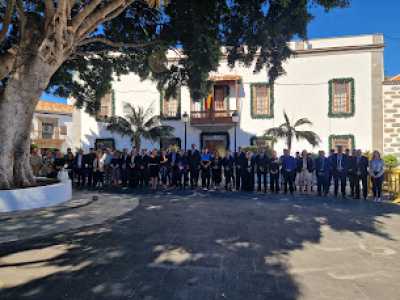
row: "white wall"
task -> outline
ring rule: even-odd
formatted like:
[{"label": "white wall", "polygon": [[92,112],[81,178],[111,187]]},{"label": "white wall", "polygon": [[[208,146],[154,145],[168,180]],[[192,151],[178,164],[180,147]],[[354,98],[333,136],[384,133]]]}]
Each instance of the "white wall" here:
[{"label": "white wall", "polygon": [[[223,60],[216,74],[233,74],[242,76],[241,97],[241,121],[238,130],[238,146],[247,146],[250,141],[250,137],[262,135],[266,129],[283,123],[283,109],[293,121],[303,117],[309,118],[315,125],[310,128],[304,126],[304,130],[313,130],[322,138],[322,144],[316,149],[303,142],[294,142],[293,149],[298,150],[304,149],[317,151],[319,149],[328,150],[329,135],[351,134],[355,136],[355,146],[369,151],[372,146],[372,123],[371,118],[372,80],[371,50],[347,51],[312,54],[304,54],[290,59],[284,65],[287,74],[277,80],[274,87],[274,119],[252,119],[250,113],[250,82],[267,82],[267,76],[265,70],[253,75],[253,69],[237,66],[231,70]],[[160,96],[154,83],[150,81],[141,82],[135,74],[122,76],[120,81],[115,81],[113,85],[116,101],[116,115],[122,115],[123,102],[128,102],[136,106],[147,107],[152,104],[154,113],[158,114],[160,106]],[[328,81],[335,78],[355,78],[355,116],[348,118],[328,118],[328,112],[329,90]],[[130,146],[130,141],[108,133],[95,122],[95,119],[83,114],[82,125],[82,138],[83,144],[93,145],[96,138],[114,137],[118,148]],[[348,46],[352,45],[350,37],[337,40],[333,39],[309,41],[316,47],[327,47]],[[200,144],[199,137],[202,130],[189,126],[187,145],[193,143]],[[188,90],[183,87],[181,97],[181,112],[190,112],[190,99]],[[180,137],[183,145],[184,141],[184,126],[182,121],[169,121],[165,123],[175,127],[175,136]],[[373,36],[362,36],[353,38],[353,44],[373,44]],[[235,107],[236,97],[231,88],[230,108]],[[143,147],[151,148],[159,145],[144,141]],[[280,152],[284,147],[284,142],[279,142],[275,148]],[[230,132],[231,149],[233,149],[233,127]],[[215,131],[220,131],[216,126]]]}]

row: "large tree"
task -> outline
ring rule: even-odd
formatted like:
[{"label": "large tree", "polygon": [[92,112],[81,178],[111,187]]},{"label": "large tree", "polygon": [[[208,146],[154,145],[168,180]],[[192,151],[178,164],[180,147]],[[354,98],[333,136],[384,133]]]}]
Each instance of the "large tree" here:
[{"label": "large tree", "polygon": [[[193,99],[199,99],[206,94],[208,87],[208,73],[217,69],[222,54],[220,46],[226,46],[229,64],[233,66],[239,60],[250,66],[255,60],[255,72],[259,71],[266,67],[270,81],[284,72],[281,62],[292,54],[286,43],[294,37],[306,38],[306,28],[313,15],[309,14],[311,5],[320,5],[327,9],[347,6],[348,0],[174,0],[167,1],[144,0],[0,0],[0,184],[0,188],[32,185],[34,181],[29,163],[29,137],[34,109],[41,94],[45,91],[64,97],[75,97],[77,107],[84,107],[89,113],[95,113],[99,106],[99,99],[110,90],[112,79],[128,72],[135,72],[143,78],[151,77],[158,82],[159,88],[165,88],[168,95],[173,94],[174,87],[179,84],[189,86]],[[180,58],[174,66],[165,64],[165,52],[172,47],[179,49]]]}]

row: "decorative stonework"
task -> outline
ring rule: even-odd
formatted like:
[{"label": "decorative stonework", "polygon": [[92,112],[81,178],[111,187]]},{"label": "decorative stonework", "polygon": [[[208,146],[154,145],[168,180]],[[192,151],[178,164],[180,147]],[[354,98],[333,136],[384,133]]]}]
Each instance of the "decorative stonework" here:
[{"label": "decorative stonework", "polygon": [[386,82],[383,86],[383,96],[384,127],[383,133],[384,151],[385,154],[394,154],[400,157],[400,145],[399,141],[400,127],[400,87],[394,82]]}]

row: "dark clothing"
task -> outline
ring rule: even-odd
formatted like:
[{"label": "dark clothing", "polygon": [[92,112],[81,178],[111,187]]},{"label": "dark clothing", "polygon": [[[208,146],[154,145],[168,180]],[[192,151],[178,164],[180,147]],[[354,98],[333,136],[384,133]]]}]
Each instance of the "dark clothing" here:
[{"label": "dark clothing", "polygon": [[325,196],[328,194],[329,190],[329,184],[330,172],[331,168],[330,161],[328,158],[324,157],[318,157],[315,161],[315,167],[317,179],[317,190],[319,195],[322,195],[322,192]]},{"label": "dark clothing", "polygon": [[362,187],[363,197],[365,200],[368,194],[368,167],[369,165],[368,158],[364,156],[359,156],[361,157],[354,157],[352,161],[353,178],[354,190],[354,197],[357,199],[361,198],[360,197],[360,182],[361,180]]},{"label": "dark clothing", "polygon": [[270,162],[269,168],[270,178],[270,186],[271,192],[273,192],[278,193],[280,189],[279,184],[279,170],[280,162],[278,158],[272,158]]},{"label": "dark clothing", "polygon": [[344,154],[338,155],[340,154],[335,154],[332,159],[332,163],[331,167],[333,175],[334,181],[334,193],[336,197],[338,194],[339,183],[340,181],[341,193],[344,198],[346,195],[346,187],[347,177],[349,166],[349,161],[348,157]]},{"label": "dark clothing", "polygon": [[96,154],[94,153],[89,153],[85,155],[84,154],[83,158],[85,170],[85,176],[87,179],[88,188],[93,186],[94,177],[93,164],[96,157]]},{"label": "dark clothing", "polygon": [[282,169],[281,168],[284,181],[284,192],[287,193],[289,186],[289,190],[292,195],[294,191],[294,182],[297,166],[297,162],[295,158],[291,156],[287,155],[289,156],[283,156],[281,157]]},{"label": "dark clothing", "polygon": [[220,158],[213,158],[212,161],[211,165],[212,173],[212,179],[213,183],[215,186],[219,186],[222,181],[222,159]]},{"label": "dark clothing", "polygon": [[383,176],[376,178],[372,177],[371,179],[372,181],[372,185],[373,197],[376,198],[381,198],[382,190],[382,186],[384,178],[384,176]]},{"label": "dark clothing", "polygon": [[188,184],[189,176],[189,157],[187,156],[180,156],[178,164],[178,172],[177,185],[181,188],[186,188]]},{"label": "dark clothing", "polygon": [[222,160],[222,166],[224,171],[225,183],[225,189],[227,190],[231,188],[234,183],[234,165],[235,161],[233,156],[231,155],[227,157],[224,157]]},{"label": "dark clothing", "polygon": [[192,188],[193,188],[197,187],[199,178],[200,165],[201,157],[200,152],[197,150],[190,150],[188,154],[189,154],[189,164],[190,180],[190,184]]},{"label": "dark clothing", "polygon": [[152,178],[157,178],[159,177],[160,167],[160,157],[158,156],[152,157],[154,156],[150,156],[149,159],[148,168],[149,166],[149,176]]},{"label": "dark clothing", "polygon": [[75,176],[77,181],[77,185],[82,188],[85,184],[85,166],[84,155],[78,153],[75,157],[74,159],[73,166]]},{"label": "dark clothing", "polygon": [[240,153],[235,153],[234,157],[235,161],[235,187],[237,191],[241,190],[242,188],[242,173],[241,164],[245,164],[244,160],[246,160],[245,153],[243,152],[238,152]]},{"label": "dark clothing", "polygon": [[121,161],[121,177],[122,185],[125,186],[127,185],[130,172],[130,165],[129,167],[130,161],[130,155],[126,153],[127,154],[122,154]]},{"label": "dark clothing", "polygon": [[205,188],[209,189],[210,185],[211,177],[211,161],[206,160],[202,160],[200,164],[201,166],[201,173],[202,187]]},{"label": "dark clothing", "polygon": [[260,191],[263,189],[265,193],[267,190],[267,177],[270,160],[266,154],[260,154],[256,156],[255,161],[256,165],[257,183],[257,190]]},{"label": "dark clothing", "polygon": [[[303,169],[303,166],[304,162],[303,157],[300,157],[296,159],[296,163],[297,169],[296,171],[300,173]],[[307,157],[307,169],[311,174],[314,170],[314,165],[313,160],[309,157]]]},{"label": "dark clothing", "polygon": [[248,158],[244,157],[241,161],[240,168],[241,172],[242,190],[245,191],[253,191],[254,189],[254,184],[255,164],[255,159]]}]

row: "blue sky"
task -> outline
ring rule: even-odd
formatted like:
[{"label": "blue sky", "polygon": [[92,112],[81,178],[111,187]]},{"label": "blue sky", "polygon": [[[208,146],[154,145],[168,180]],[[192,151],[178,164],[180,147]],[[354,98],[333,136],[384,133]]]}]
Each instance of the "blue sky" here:
[{"label": "blue sky", "polygon": [[[322,9],[318,7],[314,7],[311,12],[315,15],[315,19],[309,24],[308,33],[309,38],[338,37],[336,36],[382,33],[385,37],[385,75],[392,75],[400,74],[400,24],[399,20],[400,4],[400,0],[384,0],[380,1],[370,0],[351,0],[351,7],[344,9],[336,9],[327,13]],[[41,97],[44,100],[60,102],[66,102],[66,100],[45,94]]]}]

